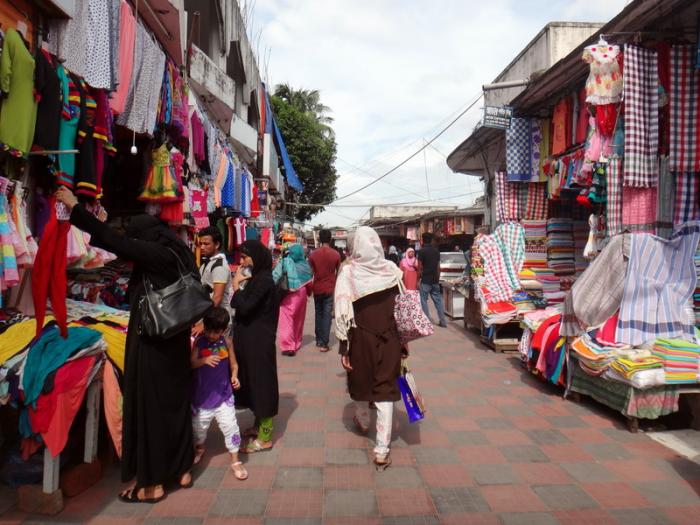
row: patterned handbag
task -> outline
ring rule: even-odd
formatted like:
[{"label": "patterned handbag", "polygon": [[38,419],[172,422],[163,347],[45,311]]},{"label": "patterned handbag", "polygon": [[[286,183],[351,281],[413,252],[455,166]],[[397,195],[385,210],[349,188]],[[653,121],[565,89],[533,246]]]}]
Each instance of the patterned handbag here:
[{"label": "patterned handbag", "polygon": [[401,342],[405,344],[411,341],[434,334],[434,327],[423,311],[421,306],[419,292],[415,290],[406,290],[401,280],[399,280],[399,287],[400,293],[396,296],[394,308],[394,316]]}]

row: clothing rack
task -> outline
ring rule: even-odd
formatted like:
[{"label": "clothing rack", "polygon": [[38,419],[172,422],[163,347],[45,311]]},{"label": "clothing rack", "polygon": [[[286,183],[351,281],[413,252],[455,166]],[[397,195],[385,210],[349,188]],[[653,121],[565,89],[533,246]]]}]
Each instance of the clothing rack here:
[{"label": "clothing rack", "polygon": [[27,156],[41,156],[51,155],[74,154],[78,154],[80,150],[74,149],[69,149],[65,150],[44,150],[30,151]]}]

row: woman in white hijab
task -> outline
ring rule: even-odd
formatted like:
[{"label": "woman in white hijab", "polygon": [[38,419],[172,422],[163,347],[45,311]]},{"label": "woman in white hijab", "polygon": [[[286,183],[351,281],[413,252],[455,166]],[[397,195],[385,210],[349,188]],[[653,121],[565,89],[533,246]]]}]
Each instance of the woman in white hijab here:
[{"label": "woman in white hijab", "polygon": [[402,273],[395,264],[385,259],[383,250],[377,233],[370,227],[361,227],[356,230],[352,245],[352,252],[337,278],[334,297],[335,313],[335,331],[340,343],[341,364],[347,372],[349,394],[356,403],[355,424],[361,432],[366,434],[369,430],[368,402],[374,402],[377,408],[375,462],[378,470],[383,470],[391,464],[390,447],[394,402],[400,399],[400,393],[397,385],[403,348],[400,342],[393,314],[395,299],[399,291],[399,282],[402,278]]}]

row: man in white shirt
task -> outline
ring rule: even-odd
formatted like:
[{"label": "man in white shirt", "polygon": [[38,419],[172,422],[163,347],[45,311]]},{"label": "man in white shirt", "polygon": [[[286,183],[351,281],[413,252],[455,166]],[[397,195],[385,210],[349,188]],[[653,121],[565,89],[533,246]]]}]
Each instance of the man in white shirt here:
[{"label": "man in white shirt", "polygon": [[199,243],[202,259],[200,269],[201,283],[209,292],[214,305],[223,307],[232,315],[232,310],[230,305],[233,294],[231,271],[225,255],[220,252],[222,241],[221,232],[215,227],[207,227],[199,232]]}]

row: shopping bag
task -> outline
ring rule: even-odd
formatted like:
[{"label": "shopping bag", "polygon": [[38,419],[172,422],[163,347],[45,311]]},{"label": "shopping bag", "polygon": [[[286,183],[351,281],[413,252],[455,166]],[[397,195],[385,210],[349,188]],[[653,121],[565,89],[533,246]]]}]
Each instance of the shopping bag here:
[{"label": "shopping bag", "polygon": [[421,306],[419,293],[415,290],[406,290],[400,282],[400,293],[396,296],[394,308],[394,317],[401,342],[405,344],[414,340],[434,334],[434,327],[423,311]]},{"label": "shopping bag", "polygon": [[398,379],[398,384],[401,395],[404,402],[410,423],[413,423],[422,419],[425,417],[425,408],[423,399],[417,387],[414,376],[409,369],[405,360],[402,360],[401,372]]}]

